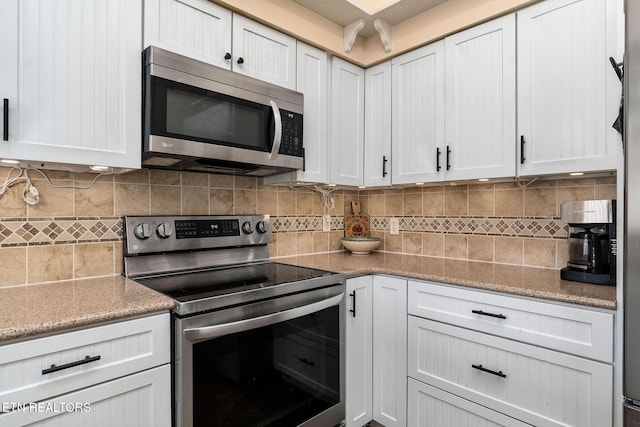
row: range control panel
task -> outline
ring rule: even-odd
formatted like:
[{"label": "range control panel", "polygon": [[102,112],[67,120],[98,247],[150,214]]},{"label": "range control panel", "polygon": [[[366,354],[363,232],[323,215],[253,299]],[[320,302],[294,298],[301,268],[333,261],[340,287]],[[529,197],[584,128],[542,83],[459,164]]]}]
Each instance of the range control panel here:
[{"label": "range control panel", "polygon": [[262,245],[270,243],[272,238],[268,215],[246,215],[242,216],[125,216],[124,221],[124,227],[126,255],[134,255],[141,254],[230,247]]}]

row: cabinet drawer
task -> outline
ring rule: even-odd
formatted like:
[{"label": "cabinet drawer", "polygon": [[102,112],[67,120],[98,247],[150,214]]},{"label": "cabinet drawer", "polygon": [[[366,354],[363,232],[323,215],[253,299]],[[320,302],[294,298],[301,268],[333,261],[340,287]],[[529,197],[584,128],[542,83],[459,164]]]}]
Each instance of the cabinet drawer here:
[{"label": "cabinet drawer", "polygon": [[119,427],[133,426],[138,427],[171,427],[171,370],[169,364],[156,368],[104,383],[22,408],[0,415],[0,424],[4,427],[21,427],[25,426],[40,427],[46,426]]},{"label": "cabinet drawer", "polygon": [[408,325],[408,375],[419,380],[512,417],[537,426],[559,426],[602,427],[612,425],[612,366],[558,352],[420,318],[409,316]]},{"label": "cabinet drawer", "polygon": [[[29,403],[34,402],[147,369],[170,362],[170,329],[169,313],[126,321],[0,346],[0,401]],[[53,366],[67,368],[49,373],[42,373]],[[84,359],[88,356],[92,362]],[[79,361],[84,363],[72,365]]]},{"label": "cabinet drawer", "polygon": [[525,427],[529,425],[480,405],[456,396],[439,389],[413,379],[409,378],[408,383],[408,425],[415,427],[461,427],[472,426],[495,427]]},{"label": "cabinet drawer", "polygon": [[613,361],[613,314],[596,310],[535,301],[530,299],[498,295],[494,293],[470,290],[422,282],[410,281],[408,286],[409,298],[408,313],[414,315],[508,338],[609,363]]}]

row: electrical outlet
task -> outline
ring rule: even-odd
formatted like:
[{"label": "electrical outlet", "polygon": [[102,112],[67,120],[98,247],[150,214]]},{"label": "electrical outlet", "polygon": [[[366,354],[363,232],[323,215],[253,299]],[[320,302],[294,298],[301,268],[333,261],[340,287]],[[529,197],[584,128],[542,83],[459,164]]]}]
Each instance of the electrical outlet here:
[{"label": "electrical outlet", "polygon": [[399,235],[399,218],[395,217],[393,217],[389,219],[390,225],[390,234],[393,235]]},{"label": "electrical outlet", "polygon": [[323,215],[323,232],[330,232],[331,230],[331,216],[329,215]]}]

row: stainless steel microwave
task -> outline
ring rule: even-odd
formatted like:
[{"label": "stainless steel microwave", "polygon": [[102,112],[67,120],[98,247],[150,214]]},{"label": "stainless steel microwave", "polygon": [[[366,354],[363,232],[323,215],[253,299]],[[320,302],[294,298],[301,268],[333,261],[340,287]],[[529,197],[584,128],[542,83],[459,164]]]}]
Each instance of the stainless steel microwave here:
[{"label": "stainless steel microwave", "polygon": [[243,175],[263,176],[303,168],[304,160],[303,135],[303,94],[248,77],[152,46],[144,50],[143,103],[144,134],[143,138],[142,165],[146,167]]}]

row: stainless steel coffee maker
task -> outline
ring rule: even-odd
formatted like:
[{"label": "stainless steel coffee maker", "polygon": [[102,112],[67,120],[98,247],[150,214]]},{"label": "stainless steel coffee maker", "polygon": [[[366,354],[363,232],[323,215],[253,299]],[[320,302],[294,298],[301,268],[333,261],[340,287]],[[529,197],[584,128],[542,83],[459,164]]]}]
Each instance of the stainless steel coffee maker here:
[{"label": "stainless steel coffee maker", "polygon": [[615,285],[616,255],[617,249],[615,219],[616,213],[616,200],[587,200],[585,201],[569,201],[561,203],[560,209],[561,219],[569,225],[568,236],[568,258],[567,267],[561,269],[561,279],[566,280],[606,285]]}]

